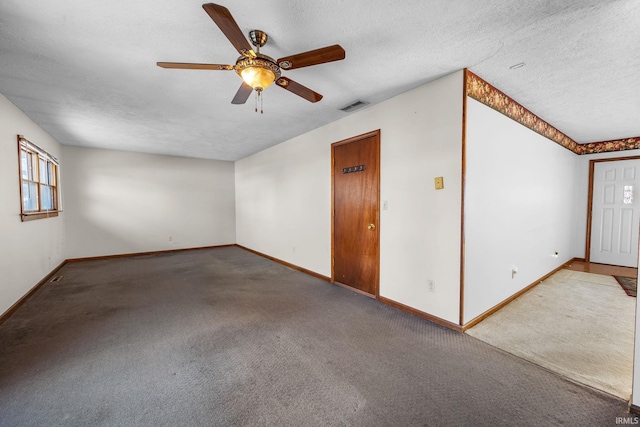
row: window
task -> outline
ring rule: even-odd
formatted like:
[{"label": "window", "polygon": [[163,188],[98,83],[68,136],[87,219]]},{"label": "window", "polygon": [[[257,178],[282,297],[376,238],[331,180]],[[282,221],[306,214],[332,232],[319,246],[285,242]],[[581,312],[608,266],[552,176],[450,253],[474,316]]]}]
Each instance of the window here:
[{"label": "window", "polygon": [[58,162],[56,158],[21,136],[18,136],[20,179],[21,215],[22,221],[58,216],[59,193],[58,182]]}]

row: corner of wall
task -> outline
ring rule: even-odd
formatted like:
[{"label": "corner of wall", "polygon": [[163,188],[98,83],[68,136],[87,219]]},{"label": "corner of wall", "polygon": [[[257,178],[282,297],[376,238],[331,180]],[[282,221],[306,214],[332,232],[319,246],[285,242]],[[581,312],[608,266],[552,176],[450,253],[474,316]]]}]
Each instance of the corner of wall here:
[{"label": "corner of wall", "polygon": [[4,199],[0,204],[0,228],[3,239],[3,250],[0,257],[0,270],[3,274],[0,283],[0,313],[4,312],[26,294],[47,275],[65,260],[66,254],[63,220],[64,212],[57,217],[21,222],[20,211],[17,135],[22,135],[57,157],[63,166],[64,160],[59,142],[45,132],[6,98],[0,94],[0,196]]}]

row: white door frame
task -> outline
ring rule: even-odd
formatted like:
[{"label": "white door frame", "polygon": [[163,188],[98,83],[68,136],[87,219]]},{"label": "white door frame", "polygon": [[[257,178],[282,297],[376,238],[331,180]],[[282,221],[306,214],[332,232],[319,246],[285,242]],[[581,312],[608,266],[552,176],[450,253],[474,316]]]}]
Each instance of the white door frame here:
[{"label": "white door frame", "polygon": [[593,197],[594,177],[595,163],[630,160],[640,160],[640,156],[629,156],[625,157],[607,158],[589,160],[589,177],[588,198],[587,221],[586,239],[585,260],[586,262],[590,262],[591,235],[592,231],[592,219]]}]

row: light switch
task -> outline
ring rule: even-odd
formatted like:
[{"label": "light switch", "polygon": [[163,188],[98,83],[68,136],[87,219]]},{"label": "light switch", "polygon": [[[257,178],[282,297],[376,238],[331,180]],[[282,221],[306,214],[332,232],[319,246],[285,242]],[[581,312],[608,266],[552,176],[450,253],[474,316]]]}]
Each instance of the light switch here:
[{"label": "light switch", "polygon": [[438,190],[443,189],[444,187],[443,177],[436,177],[435,179],[434,177],[435,189]]}]

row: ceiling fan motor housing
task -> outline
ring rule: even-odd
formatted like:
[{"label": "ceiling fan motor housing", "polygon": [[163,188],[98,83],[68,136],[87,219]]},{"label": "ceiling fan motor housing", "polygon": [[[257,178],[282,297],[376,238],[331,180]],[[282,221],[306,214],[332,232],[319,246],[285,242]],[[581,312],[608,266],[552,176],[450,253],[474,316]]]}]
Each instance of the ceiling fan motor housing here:
[{"label": "ceiling fan motor housing", "polygon": [[259,48],[264,46],[267,43],[268,39],[268,35],[264,32],[260,30],[251,30],[249,34],[250,39],[253,45]]}]

